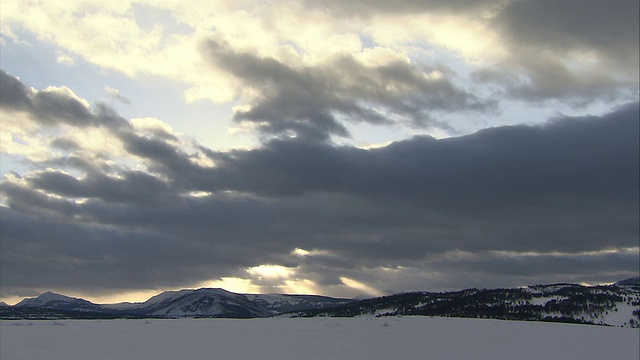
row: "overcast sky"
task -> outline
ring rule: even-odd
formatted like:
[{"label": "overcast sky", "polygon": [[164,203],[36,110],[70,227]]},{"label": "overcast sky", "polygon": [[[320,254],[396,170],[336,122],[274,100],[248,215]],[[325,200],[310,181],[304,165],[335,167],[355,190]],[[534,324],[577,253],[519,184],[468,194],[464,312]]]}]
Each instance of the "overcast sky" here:
[{"label": "overcast sky", "polygon": [[0,246],[0,299],[9,303],[50,290],[99,302],[141,301],[161,291],[208,286],[249,293],[310,293],[344,297],[380,295],[404,291],[502,287],[555,282],[606,283],[639,274],[639,2],[635,0],[542,0],[256,1],[3,1],[0,5],[0,147],[1,151]]}]

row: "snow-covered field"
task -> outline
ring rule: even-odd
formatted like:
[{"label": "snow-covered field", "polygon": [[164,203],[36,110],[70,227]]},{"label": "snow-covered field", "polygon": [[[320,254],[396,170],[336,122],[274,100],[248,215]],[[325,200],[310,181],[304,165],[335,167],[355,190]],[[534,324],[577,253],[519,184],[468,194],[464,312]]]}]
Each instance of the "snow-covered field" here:
[{"label": "snow-covered field", "polygon": [[328,359],[370,360],[381,359],[492,359],[546,359],[599,359],[638,359],[640,355],[640,331],[636,329],[566,324],[467,319],[416,317],[389,318],[360,317],[356,318],[323,318],[301,319],[274,318],[245,320],[215,319],[125,320],[0,321],[0,360],[34,359],[63,360],[88,359],[134,359],[138,360],[187,359],[303,359],[307,360]]}]

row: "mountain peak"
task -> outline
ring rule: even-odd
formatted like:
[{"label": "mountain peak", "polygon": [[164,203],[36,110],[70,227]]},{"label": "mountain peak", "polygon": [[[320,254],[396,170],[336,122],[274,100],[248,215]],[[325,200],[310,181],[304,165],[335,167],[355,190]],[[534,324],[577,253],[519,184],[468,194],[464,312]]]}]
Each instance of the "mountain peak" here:
[{"label": "mountain peak", "polygon": [[69,301],[76,300],[78,299],[59,294],[51,292],[52,291],[48,291],[44,293],[43,293],[36,298],[37,299],[45,301]]},{"label": "mountain peak", "polygon": [[26,299],[9,308],[0,303],[0,317],[51,314],[50,310],[56,310],[55,316],[69,316],[73,318],[116,317],[159,317],[166,318],[199,317],[254,318],[289,313],[284,316],[355,316],[369,314],[379,316],[412,315],[459,317],[488,317],[497,319],[557,321],[636,327],[639,321],[637,304],[640,300],[640,277],[635,277],[619,281],[613,285],[584,286],[575,284],[543,284],[507,289],[469,289],[444,293],[426,292],[410,292],[360,300],[332,298],[314,295],[262,294],[240,294],[217,288],[187,289],[163,292],[143,302],[100,305],[48,291],[35,298]]},{"label": "mountain peak", "polygon": [[211,292],[229,294],[236,294],[221,288],[216,288],[202,287],[204,288],[199,288],[193,291],[198,292]]},{"label": "mountain peak", "polygon": [[640,284],[640,277],[632,277],[630,278],[616,282],[615,285],[637,286],[639,286]]},{"label": "mountain peak", "polygon": [[14,305],[18,307],[45,308],[54,309],[94,309],[98,306],[84,299],[70,297],[48,291],[34,298],[27,298]]},{"label": "mountain peak", "polygon": [[70,302],[76,299],[48,291],[36,297],[32,298],[26,298],[15,305],[21,307],[34,307],[41,306],[50,302]]}]

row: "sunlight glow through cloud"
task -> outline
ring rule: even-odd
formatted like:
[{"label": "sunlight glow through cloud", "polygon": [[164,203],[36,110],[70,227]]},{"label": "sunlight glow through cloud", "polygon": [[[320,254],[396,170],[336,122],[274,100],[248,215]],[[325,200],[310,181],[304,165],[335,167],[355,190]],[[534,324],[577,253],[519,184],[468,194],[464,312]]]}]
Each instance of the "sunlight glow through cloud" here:
[{"label": "sunlight glow through cloud", "polygon": [[295,274],[295,268],[291,268],[283,266],[277,265],[261,265],[248,268],[247,271],[250,275],[255,276],[259,278],[274,279],[281,278],[286,279]]},{"label": "sunlight glow through cloud", "polygon": [[372,296],[381,296],[385,293],[381,291],[363,283],[356,281],[356,280],[345,277],[340,277],[340,279],[343,283],[349,287],[356,289],[363,292],[367,295]]},{"label": "sunlight glow through cloud", "polygon": [[253,284],[251,280],[242,278],[234,277],[223,277],[219,280],[209,282],[205,282],[201,284],[197,287],[203,287],[222,288],[228,291],[240,293],[262,293],[260,286]]},{"label": "sunlight glow through cloud", "polygon": [[299,248],[295,248],[291,253],[291,255],[301,257],[325,256],[330,256],[332,255],[331,251],[325,250],[320,250],[316,249],[312,250],[307,250]]}]

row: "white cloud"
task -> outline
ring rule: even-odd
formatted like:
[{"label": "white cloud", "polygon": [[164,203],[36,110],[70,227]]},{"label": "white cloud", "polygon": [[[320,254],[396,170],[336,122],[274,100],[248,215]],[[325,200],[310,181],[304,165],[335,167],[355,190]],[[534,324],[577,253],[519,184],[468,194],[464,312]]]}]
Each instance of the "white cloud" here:
[{"label": "white cloud", "polygon": [[57,63],[68,66],[74,66],[75,64],[75,62],[73,58],[67,54],[61,53],[57,55],[56,60]]},{"label": "white cloud", "polygon": [[168,134],[177,135],[171,126],[165,122],[157,118],[151,117],[146,117],[142,118],[135,118],[129,119],[136,130],[142,133],[157,131],[162,131]]},{"label": "white cloud", "polygon": [[43,161],[48,159],[51,157],[52,153],[44,136],[39,134],[31,135],[2,131],[0,134],[0,152],[4,154],[13,155],[19,155],[31,161]]},{"label": "white cloud", "polygon": [[67,128],[65,132],[64,139],[70,141],[80,149],[88,154],[99,157],[102,154],[108,154],[113,157],[128,157],[129,155],[124,149],[122,141],[113,135],[109,130],[102,128],[88,128],[78,131],[72,128]]},{"label": "white cloud", "polygon": [[[19,27],[33,33],[40,39],[59,47],[58,62],[71,65],[75,57],[134,77],[140,75],[155,75],[185,84],[184,99],[188,104],[201,100],[250,106],[261,100],[262,92],[202,56],[202,46],[208,40],[226,44],[237,54],[248,53],[262,59],[273,59],[296,71],[323,67],[341,56],[347,56],[367,67],[377,67],[400,61],[419,69],[445,63],[459,75],[479,69],[500,69],[519,74],[532,83],[533,89],[526,88],[519,99],[543,100],[559,92],[589,101],[606,93],[611,97],[626,95],[626,99],[637,97],[637,81],[608,77],[607,72],[613,69],[599,58],[601,54],[584,47],[563,52],[554,51],[554,63],[537,64],[529,58],[545,52],[537,46],[531,56],[521,56],[523,49],[529,49],[525,44],[509,42],[509,34],[497,23],[502,13],[512,3],[507,0],[485,1],[470,9],[455,5],[402,3],[398,9],[391,9],[382,3],[374,2],[368,5],[364,15],[353,9],[363,9],[353,4],[310,4],[306,2],[283,0],[267,2],[252,0],[238,2],[222,0],[214,1],[123,1],[112,2],[78,1],[11,2],[3,3],[2,20],[4,36],[13,41],[20,41],[11,29]],[[560,87],[551,83],[540,69],[554,64],[568,64],[570,78],[587,80],[568,83]],[[474,93],[518,93],[496,79],[492,76],[475,76]],[[632,88],[635,83],[635,93],[612,93],[609,85],[590,92],[583,89],[592,85],[625,83]],[[231,131],[253,131],[257,129],[239,126]],[[469,86],[472,82],[463,77],[459,80]],[[451,114],[436,114],[447,118]]]},{"label": "white cloud", "polygon": [[[93,2],[87,1],[68,2],[46,1],[37,5],[29,2],[17,2],[3,7],[2,18],[6,34],[11,35],[9,25],[17,24],[33,32],[40,38],[59,46],[64,52],[59,55],[58,62],[71,65],[73,59],[65,53],[72,52],[97,65],[120,71],[130,76],[138,74],[153,74],[185,82],[191,87],[185,95],[186,100],[208,99],[218,102],[233,101],[243,90],[239,83],[203,60],[199,52],[199,45],[204,39],[215,38],[230,44],[236,51],[249,51],[259,56],[273,58],[291,66],[312,66],[324,63],[344,54],[353,55],[367,65],[379,65],[400,59],[408,59],[418,42],[436,40],[440,45],[470,54],[482,54],[486,56],[497,48],[488,30],[475,21],[465,18],[414,17],[410,18],[393,15],[383,15],[367,20],[336,18],[330,14],[313,8],[306,8],[299,2],[281,1],[265,4],[255,1],[248,1],[241,4],[223,1],[202,3],[198,1],[172,2]],[[144,9],[133,6],[140,3],[147,7],[166,10],[184,27],[178,33],[169,24],[157,23],[153,26],[142,26],[140,20],[145,18]],[[382,45],[371,48],[365,47],[360,39],[364,35],[370,36]],[[403,42],[413,42],[414,46],[405,48],[396,45]]]},{"label": "white cloud", "polygon": [[104,89],[105,93],[109,96],[125,104],[131,104],[131,102],[126,96],[122,95],[122,94],[119,89],[113,88],[105,85]]},{"label": "white cloud", "polygon": [[77,95],[73,90],[66,86],[49,86],[42,90],[42,92],[55,94],[74,100],[83,105],[86,109],[90,109],[90,102],[85,99]]}]

